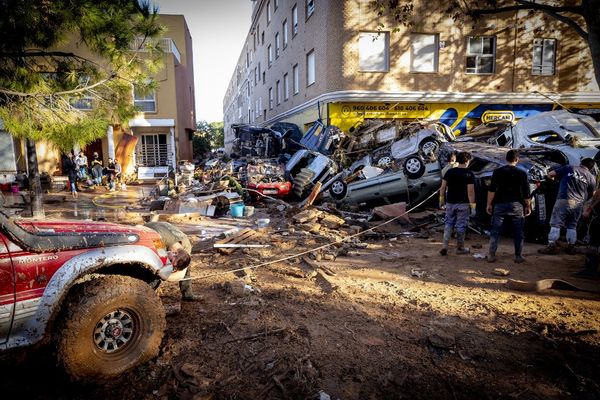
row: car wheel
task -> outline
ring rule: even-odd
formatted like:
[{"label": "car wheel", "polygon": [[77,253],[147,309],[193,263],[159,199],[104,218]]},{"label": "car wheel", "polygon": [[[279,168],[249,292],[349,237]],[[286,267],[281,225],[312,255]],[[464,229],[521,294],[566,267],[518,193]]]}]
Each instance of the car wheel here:
[{"label": "car wheel", "polygon": [[301,198],[306,194],[312,185],[311,184],[314,174],[312,171],[306,168],[302,168],[300,172],[293,178],[293,191],[295,195]]},{"label": "car wheel", "polygon": [[379,159],[377,163],[377,167],[382,168],[387,168],[391,166],[392,162],[392,158],[388,156],[384,156]]},{"label": "car wheel", "polygon": [[58,356],[67,373],[75,379],[101,381],[116,377],[156,356],[164,334],[165,326],[165,310],[159,298],[149,285],[142,281],[131,277],[113,275],[100,277],[84,283],[74,289],[69,295],[55,333]]},{"label": "car wheel", "polygon": [[331,185],[329,189],[330,196],[337,200],[341,200],[345,197],[347,193],[348,187],[347,183],[344,180],[340,179],[336,179]]},{"label": "car wheel", "polygon": [[436,154],[439,149],[440,145],[438,141],[434,139],[430,138],[425,138],[421,143],[419,147],[422,153],[426,156],[430,157]]},{"label": "car wheel", "polygon": [[423,161],[419,157],[415,156],[409,156],[404,162],[404,171],[407,177],[411,179],[415,179],[420,178],[424,174],[425,170],[425,166]]}]

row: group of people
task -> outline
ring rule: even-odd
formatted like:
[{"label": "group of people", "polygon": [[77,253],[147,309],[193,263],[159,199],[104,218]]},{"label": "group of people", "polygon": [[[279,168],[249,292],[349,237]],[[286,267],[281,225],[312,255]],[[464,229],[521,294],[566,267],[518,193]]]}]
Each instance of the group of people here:
[{"label": "group of people", "polygon": [[[559,189],[550,220],[550,228],[547,247],[538,251],[543,254],[559,254],[558,242],[562,228],[566,230],[567,254],[576,254],[575,247],[577,239],[577,226],[581,216],[588,219],[594,216],[596,212],[600,215],[600,190],[596,190],[596,178],[592,172],[596,162],[590,158],[584,158],[579,166],[566,165],[548,173],[548,178],[558,180]],[[524,238],[524,220],[532,211],[531,192],[526,172],[518,168],[519,158],[518,149],[506,152],[506,165],[494,170],[488,190],[486,208],[487,213],[491,216],[491,229],[487,261],[492,263],[496,261],[497,248],[504,221],[508,219],[512,222],[514,246],[514,263],[521,263],[525,261],[522,253]],[[466,151],[450,155],[447,165],[442,172],[443,177],[439,195],[440,207],[445,208],[445,225],[443,237],[443,244],[440,254],[446,256],[453,231],[456,232],[457,254],[468,254],[469,250],[465,245],[465,237],[470,215],[475,216],[475,176],[468,168],[472,155]],[[585,269],[575,274],[580,277],[597,277],[600,245],[600,218],[593,218],[589,224],[590,248],[586,255]],[[587,208],[583,205],[591,198],[591,202]]]},{"label": "group of people", "polygon": [[117,159],[109,158],[106,169],[97,152],[94,151],[92,161],[88,165],[88,158],[81,150],[77,156],[73,152],[69,152],[63,159],[62,165],[63,173],[67,175],[69,180],[69,185],[71,193],[74,199],[78,197],[78,189],[77,182],[82,181],[89,182],[91,187],[94,188],[102,185],[103,176],[107,177],[109,191],[114,191],[122,175],[122,168]]}]

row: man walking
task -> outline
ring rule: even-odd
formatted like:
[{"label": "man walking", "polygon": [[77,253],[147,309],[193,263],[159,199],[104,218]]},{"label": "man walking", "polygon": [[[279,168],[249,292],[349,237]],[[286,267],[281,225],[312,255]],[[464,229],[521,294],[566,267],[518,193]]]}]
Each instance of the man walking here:
[{"label": "man walking", "polygon": [[558,196],[554,206],[550,222],[551,229],[548,235],[548,246],[538,251],[543,254],[558,254],[559,250],[555,242],[560,238],[561,228],[566,228],[566,237],[568,245],[567,250],[567,254],[575,254],[575,244],[577,240],[577,225],[582,213],[584,203],[593,195],[595,188],[595,176],[590,171],[595,167],[595,161],[590,158],[586,158],[581,161],[581,166],[573,166],[567,165],[550,172],[547,176],[551,179],[557,178],[560,180]]},{"label": "man walking", "polygon": [[448,250],[448,246],[452,233],[453,229],[456,229],[457,245],[456,254],[468,254],[470,250],[464,246],[466,231],[470,214],[475,212],[475,193],[474,188],[475,178],[473,172],[467,169],[469,163],[472,157],[470,153],[466,152],[460,152],[456,157],[459,166],[450,169],[444,174],[440,190],[440,207],[444,207],[444,200],[447,199],[445,221],[445,225],[443,239],[443,246],[439,253],[446,257]]},{"label": "man walking", "polygon": [[527,174],[516,167],[519,161],[519,155],[517,150],[509,150],[506,155],[506,160],[508,164],[497,169],[493,172],[487,198],[487,211],[492,217],[492,226],[489,245],[489,250],[487,258],[488,262],[495,262],[497,249],[503,223],[506,218],[512,219],[515,257],[515,263],[521,263],[525,261],[522,255],[524,237],[523,233],[524,217],[531,215],[531,197]]}]

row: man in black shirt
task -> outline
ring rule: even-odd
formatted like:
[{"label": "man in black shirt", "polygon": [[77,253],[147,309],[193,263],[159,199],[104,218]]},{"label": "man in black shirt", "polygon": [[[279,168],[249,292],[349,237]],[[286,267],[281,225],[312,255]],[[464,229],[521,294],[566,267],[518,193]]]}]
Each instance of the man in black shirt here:
[{"label": "man in black shirt", "polygon": [[508,164],[495,170],[492,176],[487,199],[487,211],[492,217],[492,227],[489,246],[488,262],[495,262],[497,248],[502,226],[505,218],[512,219],[515,256],[514,262],[521,263],[525,261],[522,256],[524,217],[531,214],[531,197],[527,174],[516,167],[519,161],[518,150],[509,150],[506,155],[506,160]]},{"label": "man in black shirt", "polygon": [[[445,226],[443,240],[443,247],[439,253],[444,256],[447,255],[448,247],[452,232],[456,228],[457,244],[456,254],[469,254],[469,249],[464,247],[464,241],[470,213],[470,209],[473,213],[475,209],[475,203],[474,184],[475,180],[474,175],[467,167],[472,157],[470,153],[466,152],[460,152],[456,158],[458,166],[447,171],[443,177],[440,192],[440,207],[446,207]],[[447,204],[443,203],[447,197]]]}]

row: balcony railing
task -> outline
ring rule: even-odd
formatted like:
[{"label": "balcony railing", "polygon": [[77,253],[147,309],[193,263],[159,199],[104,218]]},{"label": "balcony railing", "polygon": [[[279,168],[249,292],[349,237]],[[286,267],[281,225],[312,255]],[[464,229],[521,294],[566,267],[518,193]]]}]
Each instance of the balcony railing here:
[{"label": "balcony railing", "polygon": [[145,49],[145,44],[150,43],[158,43],[159,47],[166,53],[172,53],[178,62],[181,63],[181,55],[173,39],[169,38],[153,39],[141,37],[137,37],[132,46],[134,50],[143,52],[148,50]]}]

